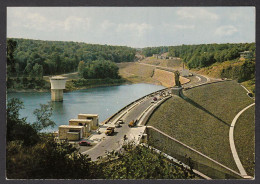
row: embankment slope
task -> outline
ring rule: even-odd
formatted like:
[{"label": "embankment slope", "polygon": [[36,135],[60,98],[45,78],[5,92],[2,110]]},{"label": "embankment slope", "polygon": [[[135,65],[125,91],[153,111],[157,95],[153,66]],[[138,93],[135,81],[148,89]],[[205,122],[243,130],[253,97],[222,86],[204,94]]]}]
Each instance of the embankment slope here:
[{"label": "embankment slope", "polygon": [[[238,84],[234,81],[225,81],[227,82],[216,83],[202,86],[185,91],[184,94],[187,98],[185,99],[175,96],[167,101],[158,108],[151,117],[148,122],[147,125],[153,126],[197,150],[228,167],[237,171],[237,168],[230,149],[229,140],[229,130],[231,122],[237,113],[242,109],[253,102],[246,94],[245,90]],[[161,144],[165,144],[162,140]]]}]

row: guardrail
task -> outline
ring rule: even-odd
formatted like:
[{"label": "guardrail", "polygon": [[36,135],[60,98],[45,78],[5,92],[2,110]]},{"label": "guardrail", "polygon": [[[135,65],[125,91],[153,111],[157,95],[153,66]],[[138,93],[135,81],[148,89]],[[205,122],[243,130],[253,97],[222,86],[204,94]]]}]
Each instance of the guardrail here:
[{"label": "guardrail", "polygon": [[107,123],[117,115],[122,112],[122,111],[126,109],[133,104],[151,95],[153,95],[157,93],[161,92],[165,90],[169,89],[171,88],[163,88],[163,89],[150,93],[136,100],[125,106],[117,112],[111,116],[107,119],[102,122],[101,124],[103,125]]}]

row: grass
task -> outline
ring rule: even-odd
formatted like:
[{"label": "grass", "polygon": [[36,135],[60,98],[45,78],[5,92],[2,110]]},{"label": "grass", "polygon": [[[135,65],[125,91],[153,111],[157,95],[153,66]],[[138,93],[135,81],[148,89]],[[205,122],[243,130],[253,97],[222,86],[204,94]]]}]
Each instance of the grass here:
[{"label": "grass", "polygon": [[132,83],[138,83],[142,82],[143,83],[151,83],[159,85],[161,85],[162,84],[158,81],[152,78],[155,67],[149,66],[141,65],[137,63],[130,62],[128,63],[118,63],[119,69],[119,73],[121,77],[127,80]]},{"label": "grass", "polygon": [[143,63],[154,65],[165,67],[169,67],[177,69],[181,67],[182,67],[182,63],[180,59],[157,59],[153,57],[148,57],[141,61]]},{"label": "grass", "polygon": [[254,176],[254,169],[255,163],[254,165],[255,157],[255,147],[255,133],[254,135],[255,129],[255,120],[254,116],[255,112],[255,106],[253,106],[248,109],[241,115],[236,123],[234,131],[234,135],[235,145],[240,159],[248,175],[253,176]]},{"label": "grass", "polygon": [[[162,85],[166,87],[170,87],[175,85],[174,74],[174,73],[167,71],[159,69],[158,69],[154,66],[145,65],[137,63],[129,62],[127,63],[118,63],[119,69],[119,73],[121,77],[132,83],[141,83],[139,82],[146,83],[150,83],[158,85]],[[180,76],[180,80],[182,84],[187,82],[190,80],[185,78],[181,77]],[[153,63],[153,60],[148,60],[152,62],[148,64],[156,65],[156,63]],[[157,61],[158,60],[154,61],[157,62]]]},{"label": "grass", "polygon": [[252,100],[246,95],[246,91],[234,81],[228,81],[220,83],[216,83],[195,88],[186,91],[185,93],[187,100],[176,96],[168,100],[157,109],[151,117],[147,124],[157,128],[169,135],[181,141],[226,166],[238,171],[231,152],[229,142],[229,131],[230,125],[233,119],[238,112],[248,105],[252,103]]},{"label": "grass", "polygon": [[210,76],[211,77],[217,78],[221,78],[221,73],[223,69],[226,69],[230,67],[234,68],[235,67],[239,67],[245,62],[241,60],[237,61],[227,61],[220,63],[215,63],[208,67],[205,67],[197,71],[198,73]]},{"label": "grass", "polygon": [[247,88],[251,93],[255,94],[255,79],[252,79],[247,81],[240,83]]},{"label": "grass", "polygon": [[[165,71],[166,70],[155,69],[154,72],[153,79],[155,79],[161,82],[163,86],[168,87],[176,86],[175,85],[175,81],[174,76],[175,76],[173,72]],[[182,77],[181,78],[180,76],[180,81],[182,84],[187,82],[190,80]]]}]

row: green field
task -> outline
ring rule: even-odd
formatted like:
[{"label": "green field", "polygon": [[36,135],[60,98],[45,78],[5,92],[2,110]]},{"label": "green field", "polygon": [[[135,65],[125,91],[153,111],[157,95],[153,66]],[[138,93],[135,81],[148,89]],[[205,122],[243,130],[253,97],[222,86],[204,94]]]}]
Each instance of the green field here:
[{"label": "green field", "polygon": [[202,86],[185,91],[184,94],[187,98],[185,99],[175,96],[167,101],[159,107],[151,117],[147,125],[153,126],[199,151],[232,169],[238,171],[231,152],[229,142],[229,130],[231,122],[237,113],[245,107],[254,101],[246,95],[246,91],[234,81],[225,81],[227,82],[216,83]]},{"label": "green field", "polygon": [[255,120],[254,116],[255,112],[255,106],[253,106],[248,109],[242,114],[241,115],[235,125],[234,132],[234,137],[236,149],[238,153],[240,159],[248,175],[253,176],[254,176],[254,169],[255,163],[254,165],[255,157],[254,159],[255,147]]}]

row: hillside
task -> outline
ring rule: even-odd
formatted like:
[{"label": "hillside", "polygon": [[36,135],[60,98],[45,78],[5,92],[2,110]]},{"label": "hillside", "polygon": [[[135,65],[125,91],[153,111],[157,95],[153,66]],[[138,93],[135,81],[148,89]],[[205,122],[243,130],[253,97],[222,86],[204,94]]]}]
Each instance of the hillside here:
[{"label": "hillside", "polygon": [[153,57],[147,57],[140,61],[142,63],[155,65],[165,67],[170,67],[175,69],[179,69],[182,68],[182,62],[181,60],[176,58],[177,59],[157,59]]},{"label": "hillside", "polygon": [[238,80],[238,82],[242,82],[242,85],[246,86],[252,93],[255,93],[255,62],[253,61],[247,61],[243,59],[239,59],[241,60],[233,61],[227,61],[220,63],[214,63],[213,65],[199,69],[198,69],[194,71],[200,74],[209,76],[215,78],[226,78]]},{"label": "hillside", "polygon": [[[126,80],[132,83],[150,83],[158,85],[162,85],[166,87],[171,87],[175,85],[174,73],[156,68],[155,66],[148,65],[144,65],[137,62],[129,62],[127,63],[118,63],[120,76]],[[182,84],[189,82],[189,79],[183,78],[185,77],[180,77],[180,80]]]},{"label": "hillside", "polygon": [[[246,95],[246,91],[234,81],[225,81],[227,82],[215,83],[195,88],[185,91],[184,94],[187,98],[184,99],[177,96],[172,97],[160,106],[154,113],[149,120],[147,125],[153,126],[197,150],[221,163],[237,171],[237,169],[231,153],[229,142],[229,128],[232,121],[236,114],[245,107],[254,102]],[[163,141],[160,146],[167,147]]]}]

